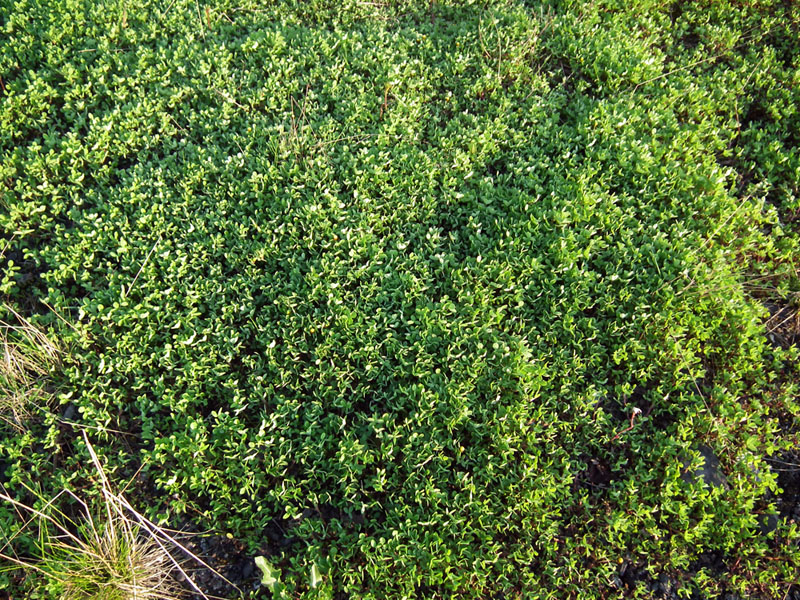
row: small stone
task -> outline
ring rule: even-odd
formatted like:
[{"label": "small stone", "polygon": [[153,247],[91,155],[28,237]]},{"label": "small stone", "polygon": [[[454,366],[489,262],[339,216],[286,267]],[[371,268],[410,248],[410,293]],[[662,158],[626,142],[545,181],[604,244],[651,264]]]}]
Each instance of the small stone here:
[{"label": "small stone", "polygon": [[78,412],[76,407],[73,403],[69,403],[64,410],[63,415],[63,419],[66,421],[73,421],[76,417]]},{"label": "small stone", "polygon": [[247,559],[243,563],[241,569],[241,573],[243,580],[251,577],[253,573],[254,569],[254,561]]},{"label": "small stone", "polygon": [[726,489],[729,487],[726,479],[721,469],[719,460],[708,446],[702,445],[697,449],[704,462],[692,472],[689,461],[684,461],[682,479],[688,483],[693,483],[701,480],[711,487],[721,487]]},{"label": "small stone", "polygon": [[777,529],[778,525],[778,516],[774,514],[768,514],[766,515],[762,515],[759,520],[759,528],[762,535],[767,535],[773,532]]}]

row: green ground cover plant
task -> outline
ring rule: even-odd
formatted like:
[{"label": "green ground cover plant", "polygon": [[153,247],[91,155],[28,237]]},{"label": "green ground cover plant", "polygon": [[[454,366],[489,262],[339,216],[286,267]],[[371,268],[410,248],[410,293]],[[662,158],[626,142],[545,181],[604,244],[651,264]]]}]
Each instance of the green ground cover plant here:
[{"label": "green ground cover plant", "polygon": [[[22,428],[0,423],[0,483],[10,499],[32,506],[65,488],[101,507],[105,497],[90,456],[93,446],[103,471],[143,515],[162,526],[210,529],[239,543],[243,557],[258,564],[241,586],[261,598],[788,598],[800,596],[796,464],[798,421],[797,323],[800,93],[800,11],[795,3],[774,1],[540,2],[514,0],[333,2],[0,0],[0,284],[5,322],[15,314],[69,351],[47,375],[53,396]],[[0,505],[0,527],[19,557],[36,550],[12,502]],[[12,597],[52,598],[35,570],[0,574]]]}]

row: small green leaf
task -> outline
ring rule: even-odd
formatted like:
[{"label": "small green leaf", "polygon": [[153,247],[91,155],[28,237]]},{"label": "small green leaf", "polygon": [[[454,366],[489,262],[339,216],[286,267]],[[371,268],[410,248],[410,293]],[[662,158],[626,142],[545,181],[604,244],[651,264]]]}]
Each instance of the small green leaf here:
[{"label": "small green leaf", "polygon": [[321,583],[322,579],[319,569],[316,563],[312,563],[310,574],[310,586],[312,589],[317,587]]},{"label": "small green leaf", "polygon": [[262,555],[255,558],[255,565],[261,570],[262,574],[261,584],[270,588],[273,589],[278,582],[279,571],[272,566]]}]

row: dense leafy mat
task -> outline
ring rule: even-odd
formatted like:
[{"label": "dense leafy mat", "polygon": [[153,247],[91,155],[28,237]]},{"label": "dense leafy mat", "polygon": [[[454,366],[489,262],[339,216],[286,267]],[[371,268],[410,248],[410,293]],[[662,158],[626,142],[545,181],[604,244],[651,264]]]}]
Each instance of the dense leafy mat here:
[{"label": "dense leafy mat", "polygon": [[[121,2],[2,0],[0,4],[0,224],[4,247],[0,289],[6,300],[70,345],[70,358],[56,377],[59,401],[26,431],[5,428],[0,453],[6,488],[34,481],[46,496],[66,486],[92,492],[92,474],[79,429],[87,431],[120,487],[141,467],[127,493],[153,517],[226,533],[280,570],[279,596],[290,598],[595,598],[743,594],[750,598],[783,598],[800,569],[797,525],[788,513],[772,519],[780,492],[771,460],[797,443],[797,348],[769,344],[763,299],[791,311],[800,291],[796,272],[800,117],[800,12],[792,2],[297,2]],[[719,460],[717,484],[697,474],[702,454]],[[19,527],[13,510],[0,508],[5,531]],[[44,594],[31,573],[21,593]],[[312,564],[324,581],[309,589]]]}]

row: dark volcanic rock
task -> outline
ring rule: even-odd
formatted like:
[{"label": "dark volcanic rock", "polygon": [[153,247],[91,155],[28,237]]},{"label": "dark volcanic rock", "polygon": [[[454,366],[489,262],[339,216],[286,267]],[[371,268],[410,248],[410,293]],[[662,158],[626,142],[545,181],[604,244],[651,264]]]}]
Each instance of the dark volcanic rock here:
[{"label": "dark volcanic rock", "polygon": [[702,481],[710,487],[722,487],[727,489],[729,487],[726,478],[721,469],[719,460],[708,446],[703,445],[697,448],[704,462],[693,471],[688,460],[684,462],[682,473],[682,477],[684,481],[691,483]]}]

